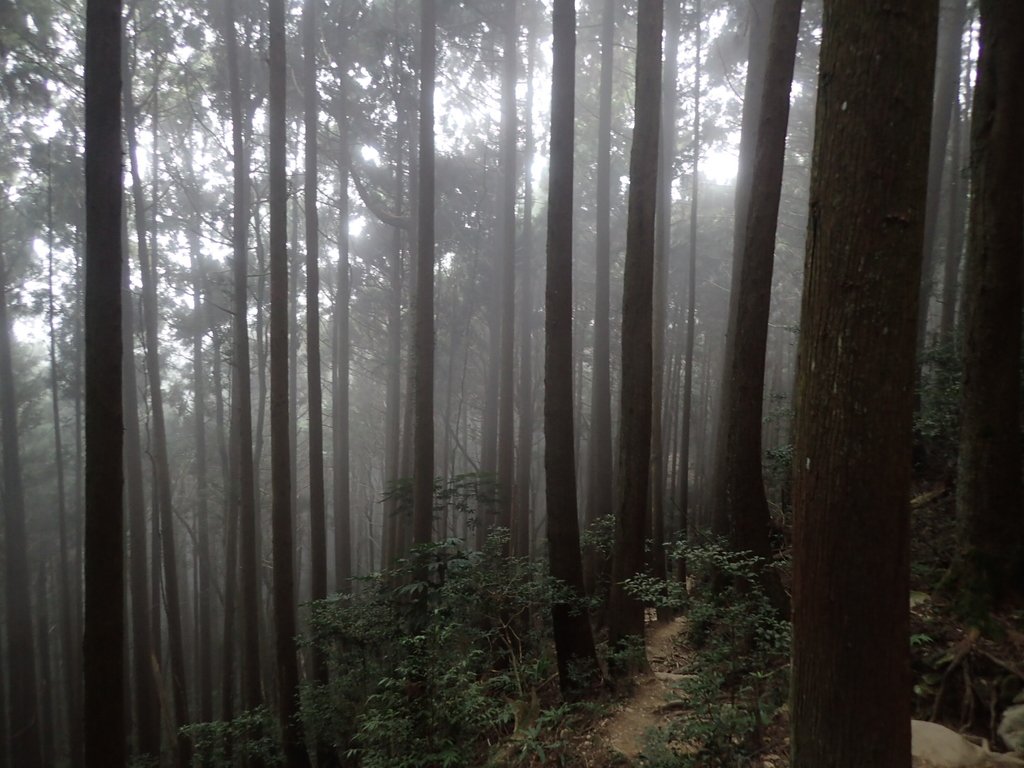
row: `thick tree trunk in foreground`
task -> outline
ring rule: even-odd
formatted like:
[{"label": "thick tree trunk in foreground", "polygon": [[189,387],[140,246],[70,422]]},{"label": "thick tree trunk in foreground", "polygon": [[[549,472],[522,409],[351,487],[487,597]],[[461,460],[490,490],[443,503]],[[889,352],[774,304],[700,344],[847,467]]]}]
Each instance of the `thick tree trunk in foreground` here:
[{"label": "thick tree trunk in foreground", "polygon": [[[121,393],[121,275],[122,261],[121,226],[123,186],[121,156],[121,0],[88,0],[86,12],[85,103],[86,294],[85,299],[85,431],[86,435],[85,502],[86,529],[84,654],[85,688],[84,713],[85,763],[88,768],[105,768],[126,765],[123,537],[123,407]],[[30,727],[14,748],[22,766],[39,765],[38,745],[29,740],[34,732]],[[27,650],[17,652],[19,674],[33,669],[30,638]],[[7,579],[27,587],[27,574],[8,574]],[[7,531],[8,563],[13,559],[10,527]],[[35,710],[25,708],[21,713],[29,718]],[[13,723],[12,731],[18,732],[19,723]]]},{"label": "thick tree trunk in foreground", "polygon": [[1024,63],[1024,5],[1000,0],[982,0],[980,7],[981,28],[977,86],[974,96],[971,138],[972,189],[967,260],[964,281],[963,326],[964,374],[961,397],[961,428],[957,491],[960,550],[954,569],[963,613],[972,620],[983,621],[1011,596],[1024,594],[1024,519],[1021,512],[1021,442],[1019,429],[1022,278],[1024,254],[1024,81],[1019,74]]},{"label": "thick tree trunk in foreground", "polygon": [[794,458],[794,628],[792,694],[792,765],[796,768],[906,768],[910,761],[909,570],[909,495],[915,332],[924,220],[930,107],[933,79],[937,9],[935,0],[913,0],[895,14],[885,0],[827,0],[825,6],[798,365]]},{"label": "thick tree trunk in foreground", "polygon": [[[635,120],[630,165],[630,181],[626,255],[623,289],[622,328],[622,380],[618,469],[619,487],[615,526],[615,542],[612,561],[612,580],[608,612],[609,646],[620,647],[630,638],[642,640],[644,635],[644,606],[624,589],[623,581],[643,572],[651,446],[652,388],[652,341],[654,234],[661,84],[661,49],[663,9],[661,0],[640,0],[638,16]],[[630,664],[616,671],[623,673],[634,665]]]},{"label": "thick tree trunk in foreground", "polygon": [[[545,304],[545,392],[544,411],[547,529],[551,575],[567,586],[582,602],[584,593],[577,513],[572,386],[572,242],[574,118],[576,19],[573,0],[555,0],[553,11],[553,59],[551,105],[551,149],[547,233],[547,280]],[[580,604],[558,603],[553,606],[553,629],[561,690],[565,698],[576,698],[593,693],[600,678],[594,643],[587,610]]]}]

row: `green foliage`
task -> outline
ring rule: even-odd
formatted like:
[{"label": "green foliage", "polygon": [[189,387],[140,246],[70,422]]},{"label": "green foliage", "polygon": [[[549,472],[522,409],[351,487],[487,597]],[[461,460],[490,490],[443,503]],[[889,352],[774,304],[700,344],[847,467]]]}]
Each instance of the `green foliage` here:
[{"label": "green foliage", "polygon": [[[465,517],[469,520],[471,525],[475,525],[482,507],[496,505],[500,500],[500,488],[497,481],[497,476],[491,473],[474,472],[435,478],[433,495],[435,516],[452,515],[456,518]],[[395,500],[395,514],[411,519],[413,503],[412,498],[412,478],[402,478],[390,483],[382,500]]]},{"label": "green foliage", "polygon": [[[312,638],[329,658],[330,682],[327,686],[307,685],[303,695],[303,715],[310,736],[325,739],[360,765],[369,768],[413,768],[417,766],[461,766],[486,763],[491,746],[516,732],[518,759],[544,748],[545,715],[539,712],[538,691],[555,677],[546,625],[535,618],[546,617],[559,588],[530,561],[501,556],[509,535],[501,530],[489,539],[483,552],[468,551],[461,541],[453,540],[421,548],[395,571],[364,580],[354,595],[337,595],[313,605]],[[427,580],[414,579],[426,566]]]},{"label": "green foliage", "polygon": [[645,751],[647,764],[685,768],[723,768],[746,764],[759,747],[764,731],[788,696],[789,624],[780,620],[755,576],[766,564],[750,552],[732,552],[723,542],[714,541],[696,546],[677,544],[672,556],[686,558],[690,570],[699,583],[720,582],[723,586],[717,594],[707,589],[689,597],[690,642],[698,651],[689,675],[679,683],[679,697],[686,702],[686,714],[653,735],[650,749]]},{"label": "green foliage", "polygon": [[241,713],[234,720],[191,724],[181,729],[192,741],[194,746],[192,765],[205,768],[231,768],[240,759],[269,767],[283,764],[283,755],[279,746],[280,742],[276,720],[265,706]]},{"label": "green foliage", "polygon": [[934,460],[951,464],[955,463],[959,434],[959,418],[961,366],[956,344],[952,342],[933,344],[922,353],[919,396],[920,407],[915,417],[915,433],[925,450]]}]

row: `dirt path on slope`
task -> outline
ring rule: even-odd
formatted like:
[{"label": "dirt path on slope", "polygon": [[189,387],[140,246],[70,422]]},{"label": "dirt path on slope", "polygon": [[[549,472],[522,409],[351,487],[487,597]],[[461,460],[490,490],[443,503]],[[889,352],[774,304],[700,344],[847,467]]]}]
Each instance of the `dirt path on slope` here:
[{"label": "dirt path on slope", "polygon": [[643,749],[647,732],[663,724],[666,717],[664,708],[676,683],[682,679],[688,659],[686,650],[676,642],[685,627],[685,619],[681,617],[667,623],[648,623],[647,628],[647,652],[652,672],[637,678],[632,696],[622,702],[614,712],[597,727],[593,739],[611,752],[622,756],[628,765],[635,764]]}]

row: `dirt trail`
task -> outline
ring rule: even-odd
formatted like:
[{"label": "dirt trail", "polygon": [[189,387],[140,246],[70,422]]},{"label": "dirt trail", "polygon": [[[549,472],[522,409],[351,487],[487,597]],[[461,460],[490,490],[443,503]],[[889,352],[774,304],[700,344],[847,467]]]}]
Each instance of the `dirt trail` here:
[{"label": "dirt trail", "polygon": [[681,679],[688,659],[686,652],[676,641],[686,625],[682,617],[667,623],[648,623],[647,628],[647,651],[652,671],[637,679],[635,690],[630,698],[623,701],[610,717],[603,721],[595,732],[595,741],[602,744],[609,750],[622,756],[632,764],[641,754],[647,732],[663,724],[666,716],[663,710],[675,683]]}]

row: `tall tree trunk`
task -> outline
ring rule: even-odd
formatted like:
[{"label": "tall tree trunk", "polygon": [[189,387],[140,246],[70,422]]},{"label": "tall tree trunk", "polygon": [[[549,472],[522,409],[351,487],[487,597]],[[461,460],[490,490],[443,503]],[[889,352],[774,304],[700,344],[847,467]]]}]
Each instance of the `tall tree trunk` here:
[{"label": "tall tree trunk", "polygon": [[[232,431],[237,482],[230,492],[237,501],[236,515],[239,534],[239,575],[241,583],[242,705],[245,709],[255,708],[263,702],[260,672],[259,623],[259,582],[252,415],[249,340],[247,317],[248,293],[249,163],[243,136],[245,126],[242,85],[239,70],[239,48],[235,29],[236,13],[234,0],[227,0],[224,30],[231,101],[233,173],[233,210],[232,233],[234,288],[232,406]],[[232,546],[229,535],[227,562],[231,562]]]},{"label": "tall tree trunk", "polygon": [[960,548],[954,568],[961,610],[971,620],[982,621],[1011,598],[1024,594],[1024,539],[1021,510],[1020,366],[1022,293],[1021,284],[1024,259],[1024,152],[1020,141],[1024,127],[1024,82],[1019,75],[1024,56],[1024,5],[984,0],[980,4],[981,26],[977,84],[974,96],[971,138],[972,187],[968,249],[964,281],[963,322],[964,373],[961,396],[961,426],[957,492],[957,512]]},{"label": "tall tree trunk", "polygon": [[922,271],[922,279],[919,292],[919,315],[917,321],[917,341],[916,352],[919,359],[925,346],[930,299],[932,294],[934,266],[936,259],[936,237],[951,115],[951,110],[958,102],[959,81],[962,38],[967,12],[967,0],[947,0],[940,3],[939,29],[934,94],[931,116],[931,137],[929,153],[927,204],[926,202]]},{"label": "tall tree trunk", "polygon": [[[151,603],[148,569],[145,495],[142,462],[142,448],[139,430],[139,411],[134,341],[134,302],[130,284],[130,265],[127,257],[123,262],[121,280],[123,366],[122,381],[125,423],[124,442],[124,472],[129,529],[129,556],[132,617],[132,669],[135,680],[135,697],[132,718],[136,725],[136,752],[139,756],[158,755],[160,751],[160,705],[156,682],[159,657],[154,653],[152,631],[152,613],[159,611],[159,603]],[[127,231],[123,240],[127,243]]]},{"label": "tall tree trunk", "polygon": [[436,0],[423,0],[421,22],[420,61],[418,235],[415,313],[415,392],[413,495],[413,543],[417,545],[428,544],[431,539],[433,511],[434,448],[433,425],[434,349],[433,273],[434,267],[434,112],[433,105],[436,63]]},{"label": "tall tree trunk", "polygon": [[[120,221],[122,214],[121,82],[110,74],[121,70],[122,25],[120,0],[88,0],[86,11],[85,80],[85,183],[86,217],[85,292],[85,424],[86,446],[85,477],[85,613],[83,646],[85,765],[90,768],[126,765],[124,604],[123,543],[123,409],[121,393],[121,285],[122,251]],[[12,707],[18,719],[12,723],[13,751],[23,766],[40,765],[37,732],[33,725],[34,705],[27,706],[21,690],[34,688],[31,639],[22,637],[32,624],[15,610],[17,635],[9,635],[11,657],[20,659],[12,673]],[[4,505],[7,524],[7,581],[9,590],[27,590],[27,568],[24,558],[23,510],[17,506],[20,478],[13,471],[4,483],[9,498]],[[12,383],[6,321],[0,317],[0,374],[0,382]],[[27,595],[14,594],[16,601],[7,600],[8,612],[27,606]],[[17,444],[5,445],[5,457],[17,456]],[[11,414],[4,410],[4,424],[10,423]]]},{"label": "tall tree trunk", "polygon": [[77,582],[78,574],[73,577],[69,539],[63,440],[60,415],[56,337],[53,252],[54,246],[52,159],[51,148],[48,143],[47,199],[48,277],[48,294],[47,317],[50,341],[49,346],[50,381],[57,488],[57,508],[58,522],[60,617],[64,704],[66,713],[69,758],[70,766],[81,765],[81,708],[79,684],[80,672],[76,650],[78,643],[73,604],[76,600],[72,588],[73,578]]},{"label": "tall tree trunk", "polygon": [[12,328],[7,314],[9,303],[13,305],[13,296],[9,294],[11,277],[8,273],[4,257],[0,251],[0,413],[2,419],[3,469],[3,508],[5,555],[5,602],[9,658],[16,661],[10,668],[10,728],[12,756],[29,768],[42,765],[40,725],[37,712],[37,685],[31,613],[30,584],[24,494],[21,465],[17,399],[12,358]]},{"label": "tall tree trunk", "polygon": [[[179,728],[189,722],[176,549],[174,535],[172,491],[164,414],[158,324],[156,254],[150,252],[145,219],[146,205],[138,161],[136,110],[129,79],[124,90],[124,112],[131,175],[138,250],[143,294],[143,321],[146,343],[146,366],[149,383],[153,425],[152,448],[160,513],[160,537],[164,575],[164,603],[166,609],[175,725]],[[179,766],[188,766],[190,759],[190,742],[186,736],[178,735],[177,759]],[[154,180],[159,169],[153,167]]]},{"label": "tall tree trunk", "polygon": [[[730,545],[737,551],[752,552],[766,565],[771,557],[769,536],[771,523],[762,470],[762,433],[765,363],[776,237],[791,89],[799,31],[802,0],[773,0],[765,69],[751,74],[763,80],[750,179],[751,187],[759,192],[750,198],[739,251],[734,262],[722,390],[720,404],[713,504],[717,515],[728,520]],[[758,576],[777,613],[788,617],[788,599],[776,573],[763,568]]]},{"label": "tall tree trunk", "polygon": [[336,591],[346,593],[351,591],[352,565],[352,538],[351,534],[349,404],[350,352],[349,305],[351,298],[349,251],[348,159],[347,146],[347,115],[343,113],[338,116],[339,132],[342,138],[341,160],[338,170],[338,238],[339,252],[337,269],[338,285],[334,311],[335,337],[333,364],[332,416],[333,422],[333,501]]},{"label": "tall tree trunk", "polygon": [[[627,592],[622,583],[644,571],[645,522],[648,500],[651,450],[652,400],[652,332],[655,210],[657,188],[663,13],[662,0],[640,0],[638,12],[635,117],[631,155],[626,257],[623,285],[622,325],[622,378],[618,472],[619,479],[609,607],[609,646],[616,648],[645,635],[643,604]],[[621,675],[634,665],[628,663],[615,671]]]},{"label": "tall tree trunk", "polygon": [[[700,100],[702,52],[702,24],[701,1],[697,0],[695,9],[694,32],[695,37],[694,50],[695,69],[693,91],[693,148],[688,240],[687,306],[684,357],[684,370],[681,402],[680,449],[678,491],[681,525],[685,532],[687,541],[694,542],[696,532],[696,514],[691,510],[690,495],[690,445],[694,410],[692,400],[695,334],[696,273],[698,223],[699,169],[701,138]],[[681,558],[677,564],[677,571],[681,581],[685,584],[686,562]]]},{"label": "tall tree trunk", "polygon": [[37,585],[37,638],[36,649],[39,655],[40,711],[40,722],[43,765],[54,765],[55,747],[53,695],[49,633],[50,621],[47,608],[49,601],[47,582],[48,563],[45,557],[41,559]]},{"label": "tall tree trunk", "polygon": [[526,103],[523,123],[526,136],[523,157],[524,177],[523,228],[521,239],[522,247],[520,314],[520,332],[519,437],[519,451],[517,459],[515,516],[513,522],[513,555],[520,557],[530,556],[531,522],[531,467],[533,455],[534,418],[532,348],[534,303],[532,281],[533,257],[533,189],[530,168],[534,152],[534,142],[532,124],[534,94],[532,80],[534,68],[534,42],[533,25],[530,23],[527,35],[528,54]]},{"label": "tall tree trunk", "polygon": [[959,296],[959,274],[962,261],[965,226],[965,209],[967,205],[962,185],[963,169],[963,145],[962,130],[964,115],[958,95],[953,116],[951,140],[949,199],[949,214],[945,256],[943,267],[943,276],[939,333],[939,342],[947,346],[953,343],[957,303]]},{"label": "tall tree trunk", "polygon": [[[680,0],[667,0],[664,13],[665,43],[661,103],[661,122],[657,185],[652,332],[652,403],[650,480],[651,486],[649,506],[653,544],[651,555],[651,571],[656,578],[664,579],[666,575],[665,548],[665,509],[667,460],[663,430],[664,408],[667,283],[668,260],[671,250],[672,215],[671,188],[676,150],[676,86],[678,63],[678,43],[680,31]],[[659,618],[668,619],[663,609],[659,609]]]},{"label": "tall tree trunk", "polygon": [[6,669],[9,657],[6,652],[2,628],[0,628],[0,768],[10,768],[8,717],[9,708],[7,701]]},{"label": "tall tree trunk", "polygon": [[270,269],[270,357],[272,470],[273,596],[276,665],[278,690],[277,704],[286,765],[290,768],[304,768],[310,764],[303,740],[302,724],[298,717],[298,668],[295,639],[296,631],[296,615],[293,563],[293,501],[289,423],[289,334],[285,86],[286,72],[284,0],[270,0],[269,5],[269,99]]},{"label": "tall tree trunk", "polygon": [[193,338],[194,412],[194,425],[196,445],[197,543],[198,587],[197,604],[198,635],[197,662],[199,686],[200,721],[207,722],[213,721],[212,638],[212,614],[211,601],[213,569],[210,560],[209,499],[206,427],[206,373],[203,361],[203,337],[207,328],[204,321],[208,318],[202,295],[204,281],[202,259],[199,249],[198,228],[192,235],[193,309],[196,319],[196,331]]},{"label": "tall tree trunk", "polygon": [[574,0],[555,0],[553,10],[553,55],[551,101],[550,173],[548,199],[547,246],[547,280],[545,302],[545,390],[544,413],[547,531],[551,575],[565,585],[576,600],[555,603],[551,610],[561,692],[568,699],[592,696],[601,679],[587,610],[580,605],[585,595],[579,537],[574,447],[572,353],[572,234],[576,22]]},{"label": "tall tree trunk", "polygon": [[[742,267],[749,210],[753,196],[752,188],[754,160],[763,96],[772,16],[775,0],[758,0],[750,5],[748,66],[744,94],[738,167],[735,191],[735,209],[729,309],[729,326],[726,330],[727,334],[734,329],[731,320],[740,299]],[[728,441],[726,434],[731,427],[725,420],[731,415],[721,407],[727,401],[724,396],[720,401],[712,459],[711,529],[716,536],[729,539],[733,523],[730,509],[726,503],[727,496],[724,489],[728,479],[725,475],[731,472],[725,452]],[[726,360],[730,360],[735,341],[727,335],[726,342]]]},{"label": "tall tree trunk", "polygon": [[792,765],[796,768],[906,768],[910,761],[909,568],[909,497],[915,330],[924,223],[930,109],[935,58],[937,2],[916,0],[894,15],[886,0],[825,0],[797,380],[794,458],[794,552],[792,718]]},{"label": "tall tree trunk", "polygon": [[[610,371],[610,242],[611,188],[611,122],[614,55],[615,0],[603,0],[600,38],[601,50],[597,149],[595,247],[595,294],[591,418],[589,486],[585,511],[585,522],[588,528],[597,520],[612,515],[614,497],[612,447]],[[592,595],[597,587],[600,570],[606,570],[606,565],[598,562],[602,557],[597,550],[589,549],[585,561],[585,579],[588,593]]]},{"label": "tall tree trunk", "polygon": [[517,130],[516,97],[517,72],[519,55],[516,10],[517,0],[505,0],[503,19],[503,47],[501,98],[502,102],[500,175],[502,180],[499,218],[502,262],[500,393],[498,425],[498,525],[511,529],[514,495],[515,436],[514,427],[514,375],[515,269],[516,247],[515,231]]}]

